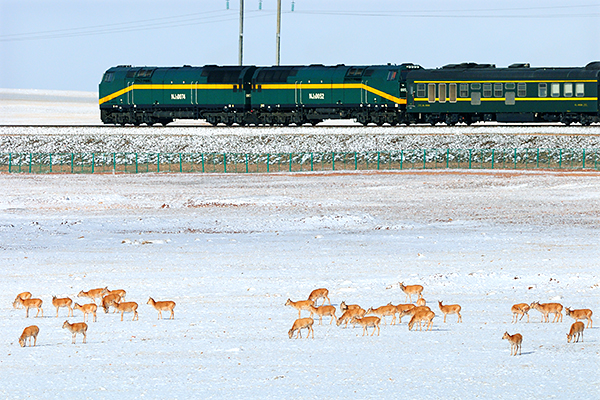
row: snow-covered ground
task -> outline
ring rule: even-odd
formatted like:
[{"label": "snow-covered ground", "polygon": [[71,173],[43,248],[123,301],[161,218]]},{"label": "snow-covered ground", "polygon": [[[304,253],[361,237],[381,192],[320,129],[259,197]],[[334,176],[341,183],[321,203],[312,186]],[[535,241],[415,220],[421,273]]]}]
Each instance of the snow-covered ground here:
[{"label": "snow-covered ground", "polygon": [[[600,390],[598,317],[600,286],[598,231],[600,224],[600,175],[596,173],[445,171],[437,172],[235,175],[157,174],[131,175],[0,175],[5,194],[0,199],[0,397],[5,398],[240,398],[420,398],[596,399]],[[362,337],[362,330],[315,323],[315,339],[288,339],[288,331],[299,314],[284,302],[306,298],[312,289],[326,287],[336,308],[342,300],[368,307],[406,301],[397,283],[424,285],[424,297],[436,314],[432,331],[408,331],[406,318],[397,326],[382,325],[380,336]],[[71,344],[71,335],[61,328],[67,313],[62,308],[57,319],[51,295],[76,297],[80,290],[103,287],[127,289],[127,300],[139,302],[139,322],[99,311],[97,322],[89,322],[87,344]],[[566,306],[593,309],[596,326],[584,331],[584,343],[566,344],[566,334],[573,320],[566,316],[560,323],[540,323],[540,312],[529,311],[531,322],[511,323],[511,304],[556,301]],[[44,318],[25,318],[25,310],[11,308],[16,293],[28,290],[44,301]],[[175,320],[157,320],[157,312],[145,303],[149,298],[176,301]],[[17,339],[25,327],[33,323],[41,327],[36,347],[20,348]],[[457,324],[454,314],[444,323],[436,301],[461,304],[463,323]],[[511,358],[504,332],[523,334],[522,355]],[[83,321],[78,310],[69,321]]]}]

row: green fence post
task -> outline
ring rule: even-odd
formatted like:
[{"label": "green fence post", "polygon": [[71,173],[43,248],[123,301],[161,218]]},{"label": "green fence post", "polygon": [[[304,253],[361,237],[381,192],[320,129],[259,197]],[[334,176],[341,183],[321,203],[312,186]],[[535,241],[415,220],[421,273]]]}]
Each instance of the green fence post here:
[{"label": "green fence post", "polygon": [[355,150],[354,154],[355,168],[355,170],[357,170],[357,153]]},{"label": "green fence post", "polygon": [[12,153],[9,153],[9,170],[8,168],[9,173],[11,173],[12,161]]},{"label": "green fence post", "polygon": [[335,152],[332,152],[332,171],[335,171]]},{"label": "green fence post", "polygon": [[559,155],[560,153],[559,160],[559,169],[562,169],[562,149],[559,149]]},{"label": "green fence post", "polygon": [[446,169],[450,168],[449,167],[449,149],[447,149],[446,154]]},{"label": "green fence post", "polygon": [[289,172],[293,171],[292,170],[292,153],[289,153]]},{"label": "green fence post", "polygon": [[52,173],[52,153],[49,153],[49,172]]},{"label": "green fence post", "polygon": [[182,170],[182,155],[183,154],[179,153],[179,160],[180,168],[180,172],[184,172]]},{"label": "green fence post", "polygon": [[539,169],[539,155],[540,151],[539,150],[541,149],[537,148],[537,156],[536,165],[536,169]]},{"label": "green fence post", "polygon": [[515,147],[514,152],[514,168],[516,171],[517,167],[517,150]]},{"label": "green fence post", "polygon": [[29,173],[33,172],[32,171],[32,153],[30,153],[29,156]]},{"label": "green fence post", "polygon": [[494,168],[494,161],[495,153],[495,149],[492,149],[492,154],[491,167],[492,171]]},{"label": "green fence post", "polygon": [[401,150],[400,155],[400,170],[404,169],[403,168],[403,157],[404,153],[403,150]]},{"label": "green fence post", "polygon": [[248,156],[249,156],[247,152],[245,155],[245,161],[246,173],[248,173]]},{"label": "green fence post", "polygon": [[378,150],[377,155],[377,170],[381,169],[380,168],[380,153]]},{"label": "green fence post", "polygon": [[138,171],[138,154],[136,151],[135,156],[135,172],[137,175]]},{"label": "green fence post", "polygon": [[311,171],[315,170],[313,168],[313,154],[311,151]]},{"label": "green fence post", "polygon": [[227,158],[226,153],[223,153],[223,159],[224,169],[224,173],[227,173]]},{"label": "green fence post", "polygon": [[424,149],[423,152],[423,169],[426,169],[426,149]]},{"label": "green fence post", "polygon": [[160,153],[157,153],[157,173],[160,173]]},{"label": "green fence post", "polygon": [[92,153],[92,174],[94,173],[95,167],[95,153]]}]

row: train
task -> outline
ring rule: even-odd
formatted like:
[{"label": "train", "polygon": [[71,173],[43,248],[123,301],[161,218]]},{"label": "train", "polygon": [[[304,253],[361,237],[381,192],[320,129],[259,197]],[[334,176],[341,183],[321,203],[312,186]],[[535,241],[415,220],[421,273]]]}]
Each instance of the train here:
[{"label": "train", "polygon": [[101,121],[106,124],[127,125],[166,125],[176,120],[206,120],[210,125],[264,126],[315,125],[327,119],[352,119],[364,125],[463,124],[490,121],[502,123],[531,123],[558,122],[566,125],[577,123],[585,126],[600,122],[600,61],[594,61],[583,67],[532,67],[524,62],[498,69],[494,64],[463,63],[428,69],[414,63],[355,66],[339,65],[275,66],[202,66],[158,67],[121,65],[109,68],[104,74],[99,85],[99,102]]}]

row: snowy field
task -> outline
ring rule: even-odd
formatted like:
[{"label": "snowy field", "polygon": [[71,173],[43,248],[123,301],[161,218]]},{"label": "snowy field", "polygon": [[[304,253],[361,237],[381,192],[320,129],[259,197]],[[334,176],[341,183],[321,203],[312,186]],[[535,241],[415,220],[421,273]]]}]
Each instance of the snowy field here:
[{"label": "snowy field", "polygon": [[[249,398],[458,399],[481,398],[524,399],[597,399],[600,388],[599,355],[600,279],[598,233],[600,225],[600,175],[596,173],[474,172],[448,171],[438,172],[236,175],[153,174],[137,175],[0,175],[0,184],[7,190],[0,200],[0,397],[10,399],[37,398]],[[406,317],[397,326],[382,325],[380,336],[362,337],[362,329],[315,323],[314,339],[288,339],[288,331],[299,314],[284,302],[305,299],[313,288],[328,287],[333,306],[344,300],[365,307],[405,303],[399,282],[424,285],[424,297],[436,314],[432,331],[408,331]],[[97,322],[89,322],[87,344],[71,344],[71,334],[61,328],[67,313],[62,308],[57,319],[51,295],[76,297],[80,290],[103,287],[127,289],[127,300],[139,302],[139,321],[99,310]],[[573,320],[565,316],[560,323],[540,323],[541,313],[531,309],[529,322],[511,323],[511,304],[556,301],[573,308],[592,308],[595,326],[584,331],[584,342],[567,344],[566,335]],[[43,300],[44,318],[25,317],[25,310],[11,307],[16,294],[27,290]],[[157,312],[146,303],[149,298],[176,301],[175,320],[157,320]],[[21,348],[17,340],[23,329],[33,323],[41,328],[36,347]],[[462,324],[452,314],[445,324],[436,301],[462,305]],[[511,358],[504,332],[523,334],[522,355]],[[83,321],[78,310],[69,322]]]}]

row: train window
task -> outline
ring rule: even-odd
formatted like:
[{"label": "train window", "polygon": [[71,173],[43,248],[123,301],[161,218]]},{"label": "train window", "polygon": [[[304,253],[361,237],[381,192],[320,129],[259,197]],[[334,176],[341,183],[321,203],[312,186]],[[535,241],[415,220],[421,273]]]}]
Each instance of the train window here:
[{"label": "train window", "polygon": [[114,79],[114,73],[110,72],[111,73],[106,73],[104,77],[104,82],[112,82]]},{"label": "train window", "polygon": [[449,84],[449,99],[450,103],[456,103],[457,99],[457,85],[456,83],[453,83]]},{"label": "train window", "polygon": [[444,83],[440,83],[439,86],[439,102],[441,103],[445,103],[446,101],[446,84]]},{"label": "train window", "polygon": [[494,97],[502,97],[503,95],[503,84],[501,83],[494,83]]},{"label": "train window", "polygon": [[547,84],[545,83],[539,83],[538,86],[538,97],[547,97]]},{"label": "train window", "polygon": [[417,85],[417,98],[425,98],[426,96],[426,86],[424,83],[420,83],[418,84]]},{"label": "train window", "polygon": [[517,96],[520,97],[526,97],[527,93],[527,84],[523,82],[517,84]]},{"label": "train window", "polygon": [[483,86],[483,97],[492,97],[492,84],[490,83],[484,83]]},{"label": "train window", "polygon": [[479,92],[471,92],[471,105],[480,105],[481,103],[481,93]]},{"label": "train window", "polygon": [[514,90],[515,88],[515,83],[506,83],[505,85],[505,89],[508,90]]},{"label": "train window", "polygon": [[584,84],[582,83],[577,83],[576,86],[576,97],[584,97]]},{"label": "train window", "polygon": [[551,97],[560,97],[560,84],[558,83],[552,83],[551,86]]},{"label": "train window", "polygon": [[460,86],[460,92],[459,94],[461,98],[465,98],[468,97],[469,90],[468,88],[468,84],[464,83],[461,83]]},{"label": "train window", "polygon": [[428,102],[430,103],[434,103],[436,99],[436,86],[434,83],[430,83],[429,85],[428,83]]},{"label": "train window", "polygon": [[571,83],[565,83],[564,86],[564,96],[567,97],[573,97],[573,84]]},{"label": "train window", "polygon": [[471,90],[480,90],[481,88],[481,84],[479,83],[472,83],[471,86]]},{"label": "train window", "polygon": [[353,76],[358,77],[362,76],[363,72],[364,72],[364,68],[350,68],[347,73],[347,76]]},{"label": "train window", "polygon": [[505,105],[515,105],[515,92],[509,91],[508,90],[505,94]]},{"label": "train window", "polygon": [[397,75],[397,71],[390,71],[388,72],[387,81],[390,81],[395,80],[395,79]]}]

